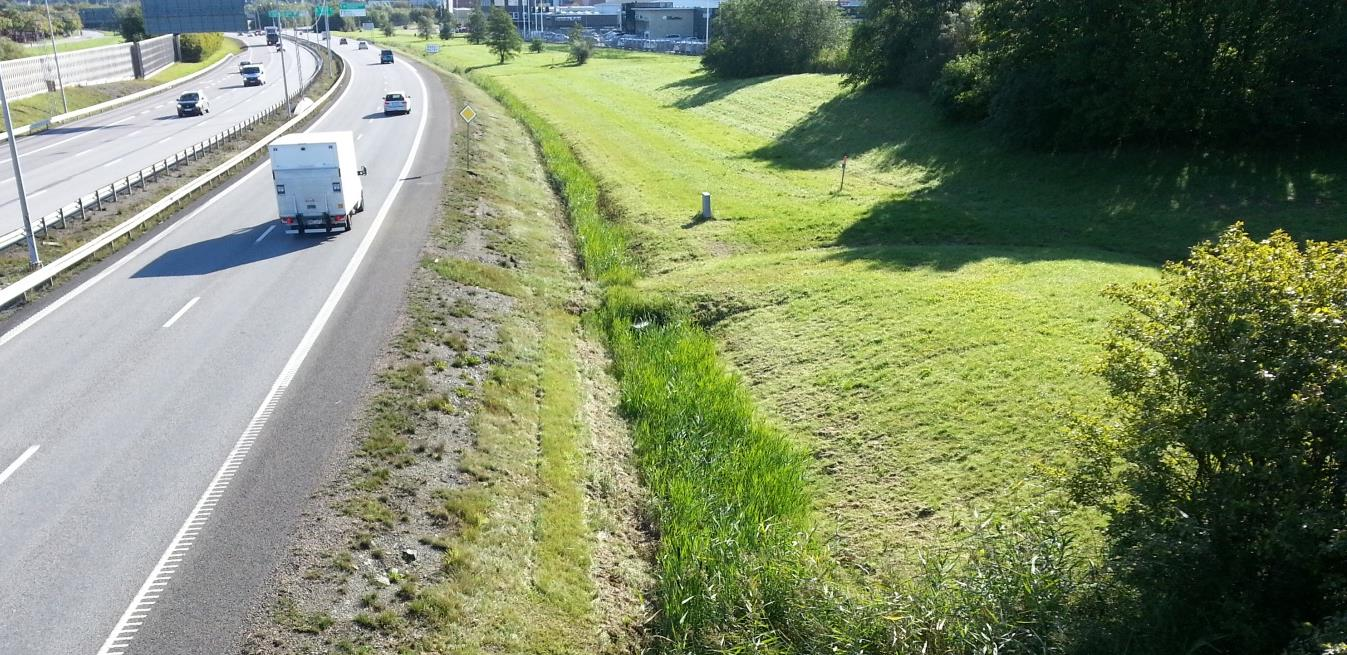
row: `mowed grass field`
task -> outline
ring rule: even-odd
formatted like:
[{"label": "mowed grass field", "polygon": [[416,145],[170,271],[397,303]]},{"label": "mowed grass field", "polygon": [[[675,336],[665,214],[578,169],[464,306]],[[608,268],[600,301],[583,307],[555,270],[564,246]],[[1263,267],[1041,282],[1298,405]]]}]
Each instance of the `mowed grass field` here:
[{"label": "mowed grass field", "polygon": [[[647,275],[642,284],[685,297],[745,377],[764,411],[814,451],[823,512],[834,520],[837,547],[858,561],[881,565],[905,562],[912,547],[935,542],[972,509],[997,509],[1052,494],[1041,468],[1065,463],[1063,435],[1073,415],[1099,402],[1104,388],[1091,372],[1107,322],[1120,308],[1100,294],[1107,286],[1154,279],[1162,261],[1184,257],[1188,247],[1240,219],[1256,234],[1283,226],[1299,238],[1343,238],[1344,158],[1330,154],[1227,155],[1218,153],[1058,155],[1005,151],[986,130],[943,124],[920,98],[898,91],[848,93],[837,76],[805,75],[721,82],[702,75],[695,58],[599,50],[587,66],[571,66],[557,47],[500,65],[488,51],[458,39],[442,46],[437,62],[495,80],[558,126],[605,185],[609,200],[630,227]],[[696,219],[703,190],[715,194],[715,220]],[[381,40],[421,53],[425,42],[414,36]],[[849,157],[845,187],[839,190],[842,157]]]}]

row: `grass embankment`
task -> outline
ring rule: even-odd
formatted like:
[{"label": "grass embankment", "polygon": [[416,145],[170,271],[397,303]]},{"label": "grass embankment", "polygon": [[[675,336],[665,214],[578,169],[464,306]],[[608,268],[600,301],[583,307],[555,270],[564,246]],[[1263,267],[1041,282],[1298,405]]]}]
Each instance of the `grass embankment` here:
[{"label": "grass embankment", "polygon": [[[56,48],[58,53],[69,52],[123,43],[126,41],[120,34],[105,34],[104,36],[73,41],[58,41]],[[49,43],[45,42],[28,44],[24,48],[29,52],[28,56],[38,56],[52,52]]]},{"label": "grass embankment", "polygon": [[243,49],[241,43],[232,39],[225,39],[224,45],[204,61],[197,63],[175,63],[149,78],[86,86],[70,86],[65,89],[67,110],[63,110],[61,91],[39,94],[11,103],[11,118],[15,126],[29,125],[69,111],[73,111],[118,98],[162,84],[174,81],[210,66],[231,54],[239,52]]},{"label": "grass embankment", "polygon": [[[344,515],[302,533],[339,532],[316,541],[345,543],[319,567],[283,588],[278,622],[292,631],[282,639],[255,635],[255,652],[412,652],[581,654],[640,652],[636,627],[643,615],[641,559],[632,548],[638,522],[634,476],[623,454],[621,421],[594,404],[591,376],[603,376],[602,365],[592,361],[575,307],[586,300],[559,208],[526,133],[487,96],[446,76],[456,95],[478,108],[473,171],[451,170],[446,179],[442,216],[413,278],[405,327],[396,339],[370,407],[357,455],[328,498]],[[462,152],[458,133],[438,136],[442,146]],[[396,556],[407,547],[432,549],[411,562]]]},{"label": "grass embankment", "polygon": [[[456,41],[429,58],[519,101],[513,106],[538,136],[582,235],[601,187],[608,210],[623,217],[648,276],[638,288],[681,296],[718,338],[759,399],[814,451],[824,511],[836,520],[836,553],[871,568],[910,565],[907,549],[944,538],[969,507],[1014,508],[1044,494],[1038,467],[1065,464],[1061,435],[1070,413],[1099,401],[1102,387],[1088,372],[1113,305],[1098,294],[1105,285],[1153,278],[1156,265],[1241,218],[1259,233],[1283,226],[1299,237],[1340,238],[1341,156],[1332,154],[1246,156],[1215,153],[1044,155],[1003,151],[985,131],[943,125],[920,99],[900,92],[845,94],[835,76],[812,75],[723,82],[697,75],[693,59],[601,50],[587,67],[568,66],[556,49],[499,66],[487,50]],[[697,537],[745,532],[752,519],[790,529],[809,524],[804,508],[756,515],[747,508],[773,508],[772,492],[790,499],[793,488],[754,484],[727,491],[717,466],[746,463],[736,437],[756,447],[762,425],[728,384],[701,335],[657,302],[628,292],[618,301],[613,340],[624,397],[661,511],[664,609],[679,613],[700,601],[672,593],[686,581],[718,593],[726,578],[690,580],[761,564],[762,542],[697,543]],[[787,613],[784,604],[763,612],[745,606],[701,618],[729,622]],[[694,217],[700,191],[716,192],[717,219],[704,223]],[[671,528],[692,517],[713,522],[687,543]],[[597,178],[583,184],[581,165],[553,155],[571,146]],[[744,556],[728,569],[712,565],[718,547]],[[778,626],[762,633],[767,641],[808,637]],[[700,456],[698,477],[681,476],[680,458]],[[791,479],[795,459],[784,446],[773,449]],[[695,499],[714,499],[719,516],[698,515]],[[680,573],[670,560],[698,561],[709,564]],[[839,162],[850,155],[846,188],[839,190]],[[417,51],[422,40],[395,36],[390,42]],[[710,450],[675,453],[674,444],[698,444]],[[688,616],[664,616],[676,633]],[[717,628],[706,622],[693,626],[706,636]],[[939,608],[952,617],[971,605]]]}]

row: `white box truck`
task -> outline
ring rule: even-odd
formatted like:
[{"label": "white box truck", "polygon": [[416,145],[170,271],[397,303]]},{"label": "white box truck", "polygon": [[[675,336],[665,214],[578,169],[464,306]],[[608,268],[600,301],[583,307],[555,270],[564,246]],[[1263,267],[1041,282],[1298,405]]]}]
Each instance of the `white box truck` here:
[{"label": "white box truck", "polygon": [[280,220],[289,233],[303,234],[306,229],[330,231],[336,228],[350,231],[351,215],[364,210],[364,196],[360,177],[366,173],[365,166],[357,166],[352,133],[348,131],[301,133],[285,135],[272,142],[269,147],[270,158]]}]

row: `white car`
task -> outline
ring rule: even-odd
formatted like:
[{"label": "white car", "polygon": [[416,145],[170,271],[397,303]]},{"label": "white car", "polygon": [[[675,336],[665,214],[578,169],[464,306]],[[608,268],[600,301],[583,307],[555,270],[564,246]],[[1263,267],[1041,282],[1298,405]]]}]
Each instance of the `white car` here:
[{"label": "white car", "polygon": [[407,114],[411,113],[410,97],[400,93],[389,93],[384,96],[384,115],[403,114]]},{"label": "white car", "polygon": [[368,49],[368,45],[367,42],[363,41],[359,41],[357,45],[357,49],[360,50],[364,50]]}]

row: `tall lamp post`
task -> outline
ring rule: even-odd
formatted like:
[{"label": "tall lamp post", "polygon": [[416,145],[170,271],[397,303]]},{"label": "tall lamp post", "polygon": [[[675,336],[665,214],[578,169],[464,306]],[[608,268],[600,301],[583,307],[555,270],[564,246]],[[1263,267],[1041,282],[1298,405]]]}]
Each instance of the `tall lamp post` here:
[{"label": "tall lamp post", "polygon": [[54,34],[54,27],[50,8],[48,0],[44,0],[49,27],[49,34],[53,58],[57,75],[59,88],[61,93],[63,113],[69,113],[67,100],[62,77]]},{"label": "tall lamp post", "polygon": [[3,78],[0,76],[0,110],[3,114],[3,121],[18,193],[23,225],[26,235],[31,269],[38,269],[42,264],[37,248],[36,237],[31,223],[21,169],[12,122],[10,110],[7,99]]}]

